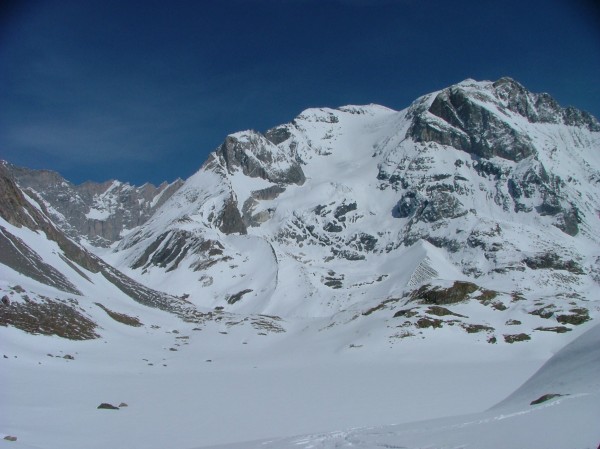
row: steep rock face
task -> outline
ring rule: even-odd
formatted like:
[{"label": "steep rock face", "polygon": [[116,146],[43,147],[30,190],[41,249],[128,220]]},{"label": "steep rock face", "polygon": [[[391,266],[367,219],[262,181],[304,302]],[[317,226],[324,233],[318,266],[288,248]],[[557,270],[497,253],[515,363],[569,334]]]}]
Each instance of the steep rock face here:
[{"label": "steep rock face", "polygon": [[421,104],[414,108],[411,128],[408,135],[417,142],[434,142],[452,147],[480,157],[487,158],[497,156],[516,161],[520,160],[532,154],[533,149],[526,135],[520,134],[506,122],[500,119],[477,100],[485,100],[480,97],[475,97],[459,86],[455,86],[440,92],[426,108],[426,104]]},{"label": "steep rock face", "polygon": [[[136,248],[137,254],[127,259],[132,266],[139,268],[141,259],[153,261],[162,261],[160,254],[149,255],[154,251],[161,251],[165,230],[172,229],[178,236],[178,251],[187,251],[201,242],[214,240],[215,230],[222,235],[246,235],[248,226],[257,226],[270,218],[270,214],[263,211],[254,214],[254,209],[263,201],[273,199],[286,190],[287,185],[302,185],[305,179],[300,160],[293,147],[277,146],[272,141],[285,140],[290,136],[284,131],[269,131],[266,137],[254,131],[246,131],[229,135],[203,165],[198,173],[188,180],[182,188],[167,201],[168,205],[160,210],[145,227],[127,237],[119,245],[120,249]],[[192,252],[187,255],[193,259],[187,266],[204,266],[211,263],[202,252]],[[180,241],[181,235],[177,229],[193,227],[195,232],[186,235],[195,243],[186,244]],[[185,254],[181,253],[174,258],[183,258]]]},{"label": "steep rock face", "polygon": [[30,202],[25,195],[17,185],[11,173],[4,165],[0,165],[0,183],[2,196],[0,202],[0,216],[10,224],[19,228],[25,227],[35,232],[43,232],[49,240],[56,242],[65,255],[72,261],[93,272],[99,272],[100,260],[92,256],[64,235],[54,224],[48,216],[42,204]]},{"label": "steep rock face", "polygon": [[3,218],[9,223],[15,226],[25,226],[33,229],[36,225],[32,217],[27,213],[27,209],[23,207],[26,203],[24,196],[18,187],[14,182],[10,173],[5,163],[0,163],[0,212]]},{"label": "steep rock face", "polygon": [[[292,149],[286,149],[278,147],[268,139],[260,134],[252,131],[247,131],[228,136],[223,144],[217,149],[216,153],[230,174],[236,172],[239,168],[247,177],[259,177],[273,183],[288,184],[301,184],[306,180],[301,167]],[[271,132],[270,137],[276,142],[281,140],[286,134]]]},{"label": "steep rock face", "polygon": [[590,114],[572,107],[562,108],[548,93],[535,93],[529,92],[524,86],[510,78],[506,77],[497,81],[492,84],[494,96],[500,100],[509,110],[518,114],[524,117],[531,123],[543,123],[562,124],[586,128],[590,131],[595,132],[600,131],[600,122]]},{"label": "steep rock face", "polygon": [[116,181],[109,181],[102,183],[87,182],[77,186],[73,185],[55,172],[44,170],[32,170],[5,164],[6,169],[12,174],[19,185],[41,200],[46,207],[48,213],[67,235],[74,239],[85,238],[97,246],[107,246],[120,239],[124,231],[132,229],[142,224],[182,185],[184,181],[178,180],[171,184],[164,183],[157,187],[148,184],[138,187]]},{"label": "steep rock face", "polygon": [[[151,273],[155,267],[170,273],[180,268],[194,272],[231,259],[228,255],[223,255],[224,246],[218,241],[229,234],[242,235],[247,233],[246,224],[239,209],[238,197],[234,191],[229,174],[222,158],[214,152],[203,165],[198,173],[192,176],[148,221],[119,242],[116,253],[123,258],[122,264],[145,273]],[[201,278],[201,283],[209,282],[209,275]]]},{"label": "steep rock face", "polygon": [[[532,94],[520,84],[509,78],[504,78],[483,88],[476,83],[469,80],[439,92],[431,102],[417,103],[413,109],[412,125],[408,135],[417,142],[433,142],[454,147],[478,157],[489,158],[496,156],[517,162],[536,153],[535,147],[527,133],[523,131],[517,119],[522,118],[531,123],[548,123],[575,126],[593,131],[600,131],[600,125],[596,119],[587,113],[571,108],[562,108],[547,94]],[[508,111],[513,113],[512,118]]]},{"label": "steep rock face", "polygon": [[231,234],[235,233],[246,234],[246,225],[244,222],[238,209],[237,202],[232,195],[225,204],[218,217],[217,222],[219,230],[225,234]]},{"label": "steep rock face", "polygon": [[[406,137],[418,145],[402,143],[403,150],[388,145],[382,153],[385,157],[379,168],[380,189],[392,188],[403,195],[394,210],[395,215],[406,223],[403,234],[404,244],[411,244],[423,238],[456,253],[478,237],[463,238],[463,230],[471,228],[472,216],[479,216],[478,221],[487,223],[490,209],[497,209],[505,218],[489,220],[489,229],[499,229],[501,221],[548,223],[570,236],[575,236],[582,232],[588,233],[589,225],[595,226],[594,213],[597,196],[593,191],[598,178],[598,165],[587,161],[591,157],[595,161],[598,145],[598,122],[587,113],[561,108],[548,94],[533,94],[511,79],[505,78],[493,83],[482,83],[469,80],[418,100],[408,109],[407,118],[411,121]],[[486,245],[497,253],[486,252],[487,260],[494,259],[502,244]]]},{"label": "steep rock face", "polygon": [[44,262],[42,258],[21,239],[15,236],[2,226],[0,226],[0,264],[6,265],[17,272],[37,281],[68,293],[81,294],[73,284],[59,271],[52,266]]}]

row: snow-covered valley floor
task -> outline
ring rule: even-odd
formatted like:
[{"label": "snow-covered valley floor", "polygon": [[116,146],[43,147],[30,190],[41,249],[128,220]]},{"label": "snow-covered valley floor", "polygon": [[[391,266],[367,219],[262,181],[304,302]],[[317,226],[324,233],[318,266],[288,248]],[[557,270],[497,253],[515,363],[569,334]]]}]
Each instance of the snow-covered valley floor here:
[{"label": "snow-covered valley floor", "polygon": [[[544,352],[529,345],[490,345],[485,343],[456,347],[451,339],[415,340],[393,347],[348,348],[338,344],[344,339],[335,333],[323,334],[322,340],[305,331],[306,322],[288,323],[289,333],[262,335],[243,327],[226,329],[211,321],[201,330],[193,330],[194,326],[158,312],[161,328],[121,326],[102,339],[77,343],[55,337],[32,336],[12,328],[0,328],[0,382],[0,436],[15,435],[17,442],[0,441],[0,447],[57,449],[102,448],[194,448],[354,428],[414,422],[483,411],[505,398],[527,380],[545,361],[553,347]],[[336,447],[341,440],[346,447],[356,439],[358,447],[381,447],[381,441],[389,431],[402,437],[388,447],[464,447],[457,443],[418,445],[422,436],[440,435],[443,442],[448,432],[459,435],[469,433],[471,428],[484,429],[500,415],[498,411],[479,416],[388,428],[375,427],[378,438],[371,438],[372,430],[343,432],[343,437],[315,437],[305,444],[298,439],[275,442],[265,447]],[[596,409],[595,420],[599,418],[597,397],[575,397],[563,401],[567,410],[584,403]],[[117,410],[101,410],[96,407],[103,402],[128,405]],[[554,413],[550,410],[525,417],[532,420]]]},{"label": "snow-covered valley floor", "polygon": [[[396,425],[364,427],[283,439],[265,440],[249,443],[220,446],[220,449],[282,449],[286,448],[313,449],[351,448],[358,449],[395,448],[464,449],[468,448],[491,449],[525,448],[530,449],[594,449],[600,446],[600,326],[596,325],[580,337],[563,348],[547,362],[527,381],[505,400],[488,410],[477,413]],[[500,376],[507,374],[502,371],[496,374]]]}]

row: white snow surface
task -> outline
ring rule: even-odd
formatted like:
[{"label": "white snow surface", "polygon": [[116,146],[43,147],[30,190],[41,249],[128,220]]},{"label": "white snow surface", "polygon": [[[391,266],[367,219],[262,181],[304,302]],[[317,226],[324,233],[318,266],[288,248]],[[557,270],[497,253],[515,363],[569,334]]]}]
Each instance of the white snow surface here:
[{"label": "white snow surface", "polygon": [[[590,392],[597,367],[597,328],[585,336],[590,357],[579,360],[573,372],[547,390],[569,395],[550,402],[565,407],[541,407],[542,412],[531,413],[523,404],[545,390],[544,384],[528,390],[524,401],[511,401],[500,411],[389,428],[380,426],[473,413],[487,409],[514,391],[568,340],[583,332],[585,325],[560,339],[544,335],[523,346],[491,345],[445,327],[426,334],[428,338],[408,338],[395,345],[385,338],[385,319],[374,314],[361,322],[348,320],[344,313],[332,318],[288,318],[279,322],[286,332],[274,332],[250,324],[251,315],[222,315],[201,324],[187,323],[170,314],[135,303],[98,274],[81,269],[88,281],[62,260],[60,249],[42,234],[1,222],[1,226],[35,247],[45,260],[65,273],[83,295],[68,294],[36,282],[1,265],[0,290],[16,302],[39,295],[64,300],[77,300],[80,310],[99,324],[100,339],[76,342],[52,336],[31,335],[11,327],[0,327],[0,436],[17,436],[17,442],[0,441],[0,447],[51,449],[100,448],[192,448],[226,444],[236,447],[296,447],[332,447],[350,442],[358,447],[379,447],[392,444],[426,448],[424,441],[432,447],[449,447],[443,441],[472,441],[479,435],[495,435],[487,426],[512,435],[512,424],[522,430],[533,418],[537,426],[562,419],[578,407],[582,410],[581,439],[595,437],[588,422],[598,416],[597,401],[581,395]],[[94,303],[99,302],[114,311],[137,317],[144,323],[141,327],[126,326],[112,319]],[[577,340],[573,350],[558,358],[569,364],[583,350]],[[97,410],[101,402],[129,405],[118,410]],[[359,427],[363,430],[343,430],[332,435],[321,432]],[[562,364],[554,367],[552,373],[567,372]],[[316,436],[281,440],[302,433]],[[578,378],[577,389],[571,389],[569,381]],[[411,250],[426,253],[426,245]],[[476,447],[512,447],[482,444]],[[475,307],[465,304],[459,311]],[[432,426],[442,429],[432,434]],[[436,266],[433,254],[430,265]],[[239,443],[258,440],[262,443]]]},{"label": "white snow surface", "polygon": [[[79,343],[54,337],[32,336],[12,328],[0,328],[0,352],[9,358],[0,358],[0,435],[18,436],[16,447],[58,448],[198,448],[224,444],[228,448],[348,447],[369,448],[386,447],[427,448],[596,448],[600,415],[598,383],[600,335],[598,325],[559,352],[499,407],[484,411],[516,389],[535,372],[559,342],[549,339],[543,344],[517,346],[478,344],[441,329],[440,338],[415,341],[390,349],[366,331],[359,347],[346,344],[355,329],[339,327],[336,332],[317,332],[327,324],[320,320],[285,322],[288,333],[262,335],[250,327],[210,321],[200,329],[160,312],[121,302],[118,309],[143,318],[145,326],[135,329],[98,316],[103,338]],[[529,402],[548,392],[566,395],[537,406],[529,406]],[[115,411],[95,409],[102,402],[129,404]],[[63,359],[69,353],[75,360]]]},{"label": "white snow surface", "polygon": [[[423,448],[433,449],[456,448],[502,449],[511,448],[546,449],[565,449],[570,448],[595,449],[600,441],[600,325],[596,325],[558,352],[512,395],[491,409],[480,413],[398,425],[355,428],[322,434],[220,446],[221,449],[280,449],[291,448],[314,449],[352,448],[359,449],[394,448],[412,449]],[[560,395],[538,404],[530,404],[547,393]],[[487,381],[495,382],[499,377],[493,377]]]}]

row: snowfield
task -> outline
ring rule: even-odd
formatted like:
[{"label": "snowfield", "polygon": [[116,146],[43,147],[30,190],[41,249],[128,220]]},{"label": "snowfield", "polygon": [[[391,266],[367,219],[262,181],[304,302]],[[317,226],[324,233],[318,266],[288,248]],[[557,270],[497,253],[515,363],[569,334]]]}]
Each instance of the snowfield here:
[{"label": "snowfield", "polygon": [[[0,400],[1,434],[18,436],[17,443],[0,442],[7,447],[68,448],[198,448],[226,444],[228,448],[289,448],[380,447],[433,448],[472,447],[496,449],[515,448],[595,448],[600,439],[600,378],[600,326],[594,327],[559,352],[510,397],[489,410],[518,387],[543,363],[532,350],[491,352],[476,345],[457,347],[442,340],[401,351],[378,348],[338,348],[338,335],[319,342],[306,337],[298,325],[292,335],[252,335],[247,329],[212,325],[200,331],[157,315],[161,329],[136,328],[112,330],[111,337],[87,342],[72,342],[54,337],[30,336],[13,329],[0,328],[3,355]],[[534,407],[528,404],[548,392],[562,395]],[[101,402],[129,405],[118,410],[100,410],[96,408]],[[302,433],[310,436],[289,438]],[[62,358],[69,353],[74,360]]]},{"label": "snowfield", "polygon": [[[315,435],[230,445],[216,446],[223,449],[276,449],[295,448],[308,449],[355,448],[362,449],[389,448],[418,449],[468,448],[493,449],[520,448],[537,449],[564,449],[569,448],[596,449],[600,440],[600,326],[596,325],[557,353],[514,393],[499,404],[486,411],[479,413],[398,425],[357,428]],[[546,395],[557,395],[538,404],[530,404]]]}]

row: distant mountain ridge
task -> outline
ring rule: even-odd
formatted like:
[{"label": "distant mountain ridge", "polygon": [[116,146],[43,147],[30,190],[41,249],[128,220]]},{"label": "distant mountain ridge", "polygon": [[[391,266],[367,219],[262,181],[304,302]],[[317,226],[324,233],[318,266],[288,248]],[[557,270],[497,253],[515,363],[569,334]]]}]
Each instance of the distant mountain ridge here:
[{"label": "distant mountain ridge", "polygon": [[[96,339],[111,332],[115,326],[138,327],[145,326],[139,318],[116,310],[133,310],[145,320],[152,316],[173,317],[181,321],[195,324],[198,331],[205,323],[229,317],[224,312],[215,316],[211,310],[199,308],[182,297],[177,297],[142,285],[109,264],[69,237],[53,220],[48,212],[47,203],[32,190],[23,191],[16,182],[9,164],[1,162],[0,170],[0,326],[10,326],[31,334],[52,335],[72,340],[85,340]],[[244,321],[250,326],[263,332],[283,332],[280,327],[272,318],[249,316]],[[156,324],[150,329],[160,329]]]},{"label": "distant mountain ridge", "polygon": [[[0,217],[7,222],[7,226],[0,225],[0,263],[16,272],[41,284],[54,288],[60,292],[88,298],[76,285],[81,284],[95,284],[91,279],[93,274],[99,274],[124,296],[146,306],[153,307],[185,317],[195,317],[197,311],[182,300],[161,292],[150,289],[129,278],[66,236],[45,213],[42,205],[31,201],[16,185],[9,171],[5,166],[0,165]],[[53,248],[52,257],[48,257],[47,248],[39,247],[18,235],[26,232],[32,232],[39,236],[38,240]],[[53,300],[39,295],[51,304],[56,304]],[[2,316],[2,324],[6,325],[7,316]],[[72,309],[71,305],[61,306],[64,310]],[[25,299],[25,305],[31,304],[31,299]],[[70,302],[77,304],[76,300]]]},{"label": "distant mountain ridge", "polygon": [[115,180],[98,183],[89,181],[79,185],[74,185],[55,172],[47,170],[31,170],[4,162],[2,163],[23,189],[30,190],[42,200],[46,206],[49,214],[59,227],[71,237],[77,240],[84,238],[96,246],[105,247],[122,238],[124,232],[143,224],[184,182],[180,178],[171,184],[164,182],[157,187],[148,183],[138,187]]}]

